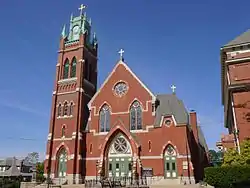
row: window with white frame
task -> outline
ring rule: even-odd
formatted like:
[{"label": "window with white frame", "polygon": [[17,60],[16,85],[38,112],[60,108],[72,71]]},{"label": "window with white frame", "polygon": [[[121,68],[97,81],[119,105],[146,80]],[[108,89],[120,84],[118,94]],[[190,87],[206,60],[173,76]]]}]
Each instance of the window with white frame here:
[{"label": "window with white frame", "polygon": [[187,170],[188,168],[188,162],[187,161],[183,161],[182,165],[183,163],[183,170]]}]

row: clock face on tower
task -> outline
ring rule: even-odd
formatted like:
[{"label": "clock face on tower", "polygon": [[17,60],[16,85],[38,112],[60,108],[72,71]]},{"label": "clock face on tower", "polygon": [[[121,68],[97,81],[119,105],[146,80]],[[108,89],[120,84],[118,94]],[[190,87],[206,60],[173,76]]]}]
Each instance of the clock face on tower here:
[{"label": "clock face on tower", "polygon": [[76,34],[78,34],[79,28],[79,26],[77,25],[73,27],[73,32],[74,36]]},{"label": "clock face on tower", "polygon": [[79,36],[79,26],[77,25],[75,26],[74,26],[72,30],[73,36],[73,40],[77,40]]}]

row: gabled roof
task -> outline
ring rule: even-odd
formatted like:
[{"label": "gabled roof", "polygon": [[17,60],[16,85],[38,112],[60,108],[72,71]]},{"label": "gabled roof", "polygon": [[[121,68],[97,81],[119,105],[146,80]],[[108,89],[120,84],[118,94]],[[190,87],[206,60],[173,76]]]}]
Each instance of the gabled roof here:
[{"label": "gabled roof", "polygon": [[162,95],[157,95],[157,97],[156,97],[159,102],[159,106],[156,109],[156,111],[155,126],[160,126],[162,116],[171,115],[173,115],[175,119],[177,124],[184,124],[188,125],[189,122],[188,113],[182,101],[178,99],[176,95],[174,94],[164,94]]},{"label": "gabled roof", "polygon": [[250,43],[250,29],[248,29],[248,30],[237,37],[225,45],[223,46],[226,47],[232,46],[248,43]]},{"label": "gabled roof", "polygon": [[21,160],[20,160],[13,158],[10,157],[3,160],[0,160],[0,166],[12,166],[13,162],[14,159],[16,164],[18,166],[22,165],[21,164]]},{"label": "gabled roof", "polygon": [[198,138],[198,140],[200,144],[205,150],[207,153],[209,151],[206,141],[205,137],[202,130],[201,126],[197,126]]},{"label": "gabled roof", "polygon": [[13,158],[11,167],[7,170],[4,172],[0,174],[1,176],[12,177],[20,176],[21,174],[20,170],[17,168],[16,159],[17,158]]},{"label": "gabled roof", "polygon": [[92,103],[101,91],[102,89],[114,73],[119,65],[120,65],[124,66],[126,70],[128,70],[129,73],[141,84],[148,93],[152,96],[152,100],[155,100],[155,96],[146,86],[133,72],[123,60],[119,60],[117,64],[115,66],[112,71],[108,76],[101,86],[97,91],[90,101],[89,100],[88,107],[90,110],[91,106]]}]

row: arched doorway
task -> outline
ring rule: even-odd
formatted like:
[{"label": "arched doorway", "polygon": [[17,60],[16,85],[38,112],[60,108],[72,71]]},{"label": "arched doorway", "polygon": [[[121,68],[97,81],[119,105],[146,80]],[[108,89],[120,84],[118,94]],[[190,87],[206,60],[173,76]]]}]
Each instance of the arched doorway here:
[{"label": "arched doorway", "polygon": [[58,178],[64,178],[66,177],[67,167],[67,153],[65,149],[64,148],[60,150],[58,154],[58,158],[57,173]]},{"label": "arched doorway", "polygon": [[164,152],[164,177],[167,179],[174,179],[178,178],[177,168],[176,151],[172,145],[167,145],[167,146]]},{"label": "arched doorway", "polygon": [[127,139],[123,134],[118,134],[118,135],[114,137],[108,149],[108,154],[107,159],[108,157],[107,164],[108,162],[107,167],[108,169],[105,171],[108,173],[108,177],[131,177],[132,175],[132,167],[133,163],[132,156],[132,151],[130,143]]}]

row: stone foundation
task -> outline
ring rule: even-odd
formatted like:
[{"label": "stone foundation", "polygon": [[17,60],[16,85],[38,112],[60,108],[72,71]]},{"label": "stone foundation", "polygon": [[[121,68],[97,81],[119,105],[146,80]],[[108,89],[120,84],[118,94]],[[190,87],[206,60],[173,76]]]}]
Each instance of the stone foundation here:
[{"label": "stone foundation", "polygon": [[[87,176],[86,175],[85,180],[95,180],[96,179],[96,176]],[[98,179],[99,179],[99,175],[97,178]]]},{"label": "stone foundation", "polygon": [[85,183],[83,182],[81,174],[69,174],[66,176],[67,182],[68,185],[75,184],[81,184]]},{"label": "stone foundation", "polygon": [[33,182],[21,182],[20,187],[21,188],[33,188],[38,185],[39,185],[39,183]]}]

